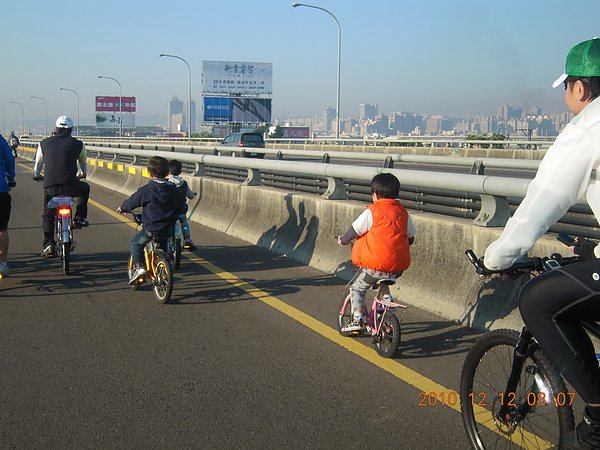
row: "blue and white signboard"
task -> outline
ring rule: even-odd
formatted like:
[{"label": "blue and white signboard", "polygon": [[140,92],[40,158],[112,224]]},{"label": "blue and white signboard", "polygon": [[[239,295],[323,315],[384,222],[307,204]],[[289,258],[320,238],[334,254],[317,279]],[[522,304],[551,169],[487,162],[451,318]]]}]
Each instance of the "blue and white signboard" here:
[{"label": "blue and white signboard", "polygon": [[232,122],[232,97],[204,97],[204,122]]}]

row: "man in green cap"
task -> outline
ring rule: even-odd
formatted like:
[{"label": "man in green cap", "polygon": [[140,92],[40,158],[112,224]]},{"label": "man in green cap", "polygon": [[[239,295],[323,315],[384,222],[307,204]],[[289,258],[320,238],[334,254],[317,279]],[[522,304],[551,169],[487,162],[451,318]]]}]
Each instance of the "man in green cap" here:
[{"label": "man in green cap", "polygon": [[[600,99],[600,39],[596,38],[579,43],[571,49],[566,57],[565,72],[554,82],[553,87],[564,85],[566,106],[575,116],[559,135],[542,160],[536,175],[529,185],[525,197],[507,224],[500,237],[487,248],[483,262],[486,267],[493,270],[507,269],[531,249],[537,240],[581,198],[585,196],[596,218],[600,223]],[[600,321],[600,259],[600,248],[584,238],[577,238],[573,251],[583,257],[584,261],[547,272],[529,281],[520,292],[520,311],[526,325],[557,368],[586,403],[584,419],[562,442],[567,449],[600,449],[600,369],[591,340],[581,325],[582,320]]]}]

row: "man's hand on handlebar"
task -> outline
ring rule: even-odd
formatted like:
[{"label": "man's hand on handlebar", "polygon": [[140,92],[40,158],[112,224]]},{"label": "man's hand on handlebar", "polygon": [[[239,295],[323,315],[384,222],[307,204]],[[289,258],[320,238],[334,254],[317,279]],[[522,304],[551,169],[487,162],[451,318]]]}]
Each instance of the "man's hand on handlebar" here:
[{"label": "man's hand on handlebar", "polygon": [[582,236],[575,237],[575,242],[572,247],[575,254],[579,256],[585,261],[597,259],[594,252],[594,250],[598,244]]}]

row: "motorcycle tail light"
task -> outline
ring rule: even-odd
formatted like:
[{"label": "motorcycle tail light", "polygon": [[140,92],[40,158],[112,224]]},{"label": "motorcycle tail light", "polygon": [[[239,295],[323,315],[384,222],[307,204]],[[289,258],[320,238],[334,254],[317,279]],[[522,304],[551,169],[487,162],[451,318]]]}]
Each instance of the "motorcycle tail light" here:
[{"label": "motorcycle tail light", "polygon": [[58,211],[59,214],[63,216],[66,215],[70,215],[71,211],[70,208],[59,208]]}]

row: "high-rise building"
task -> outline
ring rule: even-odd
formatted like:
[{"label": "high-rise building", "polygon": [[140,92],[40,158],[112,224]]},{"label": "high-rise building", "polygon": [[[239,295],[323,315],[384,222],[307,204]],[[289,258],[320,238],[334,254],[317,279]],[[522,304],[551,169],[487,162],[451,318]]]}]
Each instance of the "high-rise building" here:
[{"label": "high-rise building", "polygon": [[[188,102],[181,101],[177,97],[173,97],[169,104],[168,128],[170,132],[188,132]],[[195,106],[195,101],[192,100],[192,113],[191,117],[192,119],[191,124],[192,128],[191,133],[195,132],[196,117]]]},{"label": "high-rise building", "polygon": [[326,107],[324,113],[324,122],[325,130],[326,132],[330,132],[333,128],[333,126],[335,122],[336,117],[336,113],[334,108]]},{"label": "high-rise building", "polygon": [[169,103],[168,114],[168,127],[170,132],[183,132],[183,111],[184,105],[183,101],[180,101],[177,97],[173,97]]},{"label": "high-rise building", "polygon": [[369,119],[374,119],[378,114],[378,105],[376,104],[368,104],[364,103],[359,105],[359,118],[360,120]]}]

